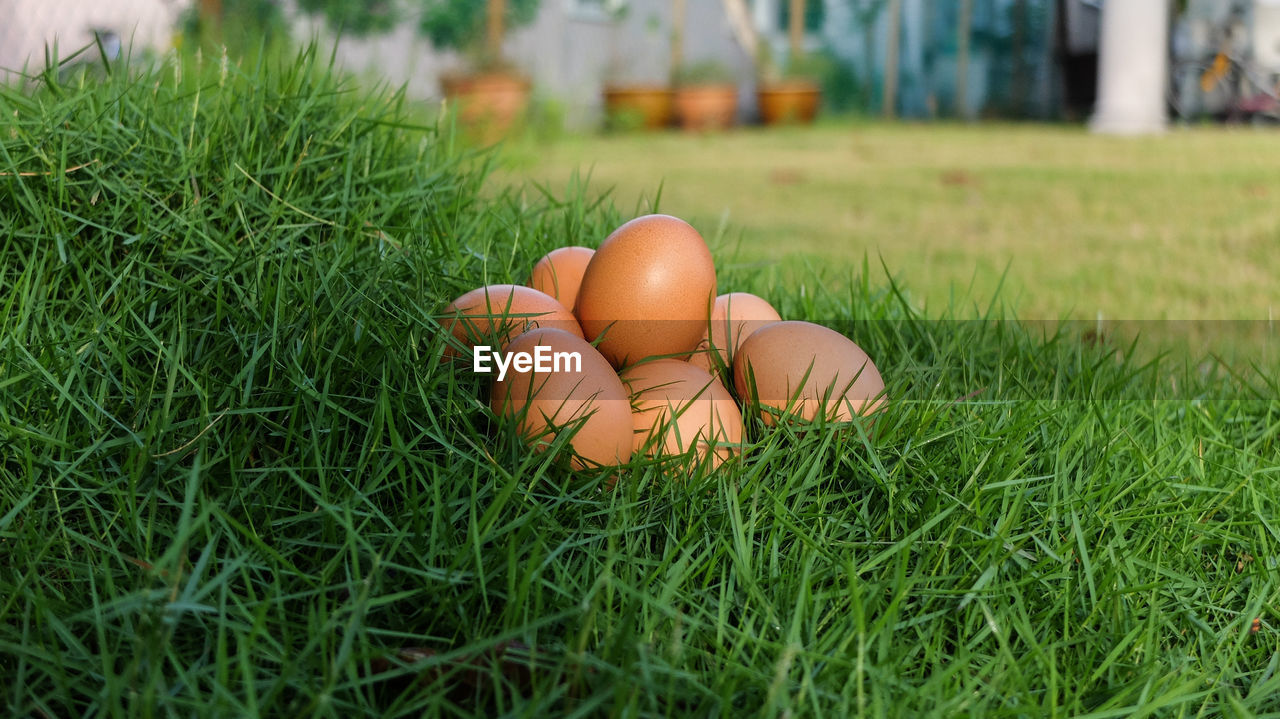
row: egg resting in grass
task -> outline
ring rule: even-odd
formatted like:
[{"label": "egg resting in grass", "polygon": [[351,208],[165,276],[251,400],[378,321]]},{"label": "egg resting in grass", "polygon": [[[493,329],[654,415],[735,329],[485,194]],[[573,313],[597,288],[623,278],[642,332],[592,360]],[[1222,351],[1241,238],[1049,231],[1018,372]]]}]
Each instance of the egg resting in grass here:
[{"label": "egg resting in grass", "polygon": [[527,286],[543,292],[556,299],[567,309],[574,310],[583,274],[595,251],[589,248],[578,246],[569,246],[556,249],[544,256],[534,266]]},{"label": "egg resting in grass", "polygon": [[[474,289],[457,298],[444,309],[441,319],[442,325],[463,345],[470,348],[480,344],[500,349],[512,338],[531,328],[542,327],[556,328],[582,338],[582,330],[574,315],[553,297],[528,287],[506,284],[497,284]],[[453,347],[446,350],[446,356],[453,356]]]},{"label": "egg resting in grass", "polygon": [[712,257],[700,234],[685,221],[666,215],[649,215],[636,218],[620,226],[604,240],[587,266],[580,287],[575,311],[588,341],[594,342],[613,366],[621,368],[648,357],[667,356],[685,357],[693,350],[705,330],[716,287],[715,269]]},{"label": "egg resting in grass", "polygon": [[635,452],[657,457],[682,454],[692,449],[698,463],[708,460],[713,469],[737,452],[742,440],[743,424],[740,411],[733,397],[720,381],[704,370],[676,359],[657,359],[638,363],[623,370],[619,375],[631,396],[635,437]]},{"label": "egg resting in grass", "polygon": [[832,329],[803,321],[781,321],[758,329],[745,340],[734,359],[733,370],[735,388],[745,403],[759,402],[764,423],[772,425],[773,415],[765,408],[773,408],[811,422],[823,414],[828,421],[848,422],[858,415],[866,415],[876,411],[885,403],[883,378],[867,354],[850,339]]},{"label": "egg resting in grass", "polygon": [[633,450],[631,406],[626,389],[609,363],[590,345],[581,338],[562,330],[547,328],[530,330],[513,339],[503,352],[508,355],[520,352],[535,353],[538,346],[547,347],[549,353],[576,353],[581,359],[580,369],[518,372],[512,365],[504,379],[493,381],[490,407],[497,416],[518,417],[517,428],[523,438],[537,450],[542,452],[564,428],[577,427],[569,443],[575,455],[571,462],[575,469],[620,465],[630,460]]},{"label": "egg resting in grass", "polygon": [[695,351],[689,358],[689,363],[716,374],[723,368],[731,368],[733,358],[744,341],[756,330],[764,326],[781,320],[779,313],[765,300],[753,294],[741,292],[719,295],[715,300],[707,330]]}]

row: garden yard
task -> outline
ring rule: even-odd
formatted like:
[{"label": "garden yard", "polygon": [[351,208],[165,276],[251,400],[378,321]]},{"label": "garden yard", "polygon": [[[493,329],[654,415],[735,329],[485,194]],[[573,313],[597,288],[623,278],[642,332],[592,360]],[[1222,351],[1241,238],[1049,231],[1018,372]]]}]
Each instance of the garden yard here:
[{"label": "garden yard", "polygon": [[[1028,318],[1263,319],[1277,303],[1272,134],[1200,131],[1141,141],[1096,140],[1073,128],[833,125],[806,132],[573,139],[504,149],[498,171],[394,97],[371,97],[337,80],[310,54],[246,67],[192,64],[0,93],[0,371],[0,713],[10,716],[956,716],[1245,716],[1280,712],[1280,375],[1273,364],[1222,367],[1195,355],[1136,360],[1121,341],[1062,328],[1047,336],[987,316],[988,305]],[[842,329],[873,357],[887,383],[887,409],[847,425],[769,426],[750,415],[741,458],[690,475],[646,459],[591,472],[569,469],[564,433],[546,453],[532,454],[487,408],[488,380],[447,359],[438,315],[447,302],[480,284],[524,281],[534,261],[556,246],[597,244],[622,221],[652,208],[685,216],[709,238],[721,286],[765,295],[784,315]]]}]

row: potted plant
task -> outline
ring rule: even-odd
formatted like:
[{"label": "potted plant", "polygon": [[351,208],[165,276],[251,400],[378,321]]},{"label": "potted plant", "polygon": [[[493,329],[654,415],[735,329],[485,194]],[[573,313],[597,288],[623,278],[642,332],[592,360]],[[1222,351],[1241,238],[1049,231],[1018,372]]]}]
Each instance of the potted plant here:
[{"label": "potted plant", "polygon": [[724,129],[730,127],[734,122],[737,106],[737,89],[732,72],[724,64],[714,60],[704,60],[692,64],[681,66],[675,74],[674,108],[678,123],[683,129],[692,131]]},{"label": "potted plant", "polygon": [[[809,124],[814,121],[820,101],[820,87],[816,78],[821,76],[820,61],[804,54],[803,37],[806,21],[806,0],[790,0],[788,7],[789,55],[786,67],[780,71],[770,60],[766,47],[760,57],[761,75],[757,88],[757,103],[761,121],[767,125],[790,123]],[[820,2],[813,7],[821,7]]]},{"label": "potted plant", "polygon": [[821,98],[821,88],[816,78],[821,76],[817,60],[792,61],[784,71],[767,74],[763,74],[757,86],[757,105],[761,121],[766,125],[789,124],[811,124],[815,119]]},{"label": "potted plant", "polygon": [[[624,57],[619,30],[626,18],[630,6],[619,2],[611,12],[611,56],[602,90],[604,109],[607,126],[613,129],[660,129],[670,124],[672,113],[672,93],[667,82],[638,79],[629,74],[630,64]],[[659,26],[655,18],[646,24],[649,31]]]},{"label": "potted plant", "polygon": [[539,0],[435,0],[424,4],[420,28],[436,47],[459,49],[468,60],[468,69],[446,73],[441,76],[441,86],[444,96],[456,103],[459,122],[479,132],[484,139],[497,139],[524,114],[528,105],[530,81],[504,58],[501,47],[506,28],[530,22],[536,14]]},{"label": "potted plant", "polygon": [[629,83],[613,82],[605,85],[602,91],[607,124],[612,129],[641,129],[652,130],[664,128],[670,124],[672,113],[672,92],[665,84],[655,83]]},{"label": "potted plant", "polygon": [[[460,50],[469,63],[468,71],[447,73],[440,79],[445,97],[455,101],[462,124],[480,129],[483,137],[500,136],[527,108],[530,82],[503,58],[501,46],[505,29],[530,22],[535,16],[540,0],[296,0],[301,11],[324,16],[332,28],[340,32],[363,35],[390,31],[416,10],[421,10],[418,30],[438,48]],[[235,0],[261,3],[267,0]]]}]

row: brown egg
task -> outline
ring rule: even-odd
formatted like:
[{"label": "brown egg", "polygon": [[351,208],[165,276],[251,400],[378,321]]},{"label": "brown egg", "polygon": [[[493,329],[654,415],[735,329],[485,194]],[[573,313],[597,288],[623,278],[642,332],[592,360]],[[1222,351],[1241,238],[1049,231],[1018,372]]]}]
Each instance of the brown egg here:
[{"label": "brown egg", "polygon": [[528,286],[543,292],[556,299],[566,308],[572,310],[575,305],[583,274],[595,251],[589,248],[577,246],[569,246],[553,250],[538,261],[533,268]]},{"label": "brown egg", "polygon": [[831,329],[807,322],[783,321],[760,328],[748,337],[739,349],[733,365],[735,389],[744,402],[758,401],[765,424],[772,424],[773,417],[766,408],[774,408],[810,421],[818,417],[820,412],[830,421],[851,421],[855,415],[871,414],[884,404],[884,381],[866,353],[848,338]]},{"label": "brown egg", "polygon": [[741,414],[733,397],[723,385],[706,371],[676,359],[659,359],[639,363],[623,370],[620,375],[631,396],[635,437],[635,451],[657,457],[682,454],[692,448],[699,464],[707,457],[708,450],[714,447],[714,452],[709,459],[712,469],[737,452],[742,440],[743,425]]},{"label": "brown egg", "polygon": [[689,360],[691,364],[713,372],[732,366],[732,359],[748,336],[761,327],[781,320],[779,313],[764,299],[749,293],[736,292],[717,296],[712,310],[708,329]]},{"label": "brown egg", "polygon": [[711,254],[699,233],[684,221],[667,215],[648,215],[631,220],[617,229],[602,243],[588,265],[580,287],[575,312],[589,341],[595,342],[603,355],[616,367],[623,367],[650,356],[688,356],[704,333],[716,287],[715,270]]},{"label": "brown egg", "polygon": [[[467,348],[486,344],[494,348],[501,348],[510,339],[530,328],[551,327],[566,331],[581,338],[582,330],[573,314],[556,300],[545,293],[523,286],[501,284],[477,288],[457,298],[444,309],[441,318],[442,326]],[[446,356],[453,356],[453,347],[446,349]]]},{"label": "brown egg", "polygon": [[[600,466],[615,466],[629,461],[633,451],[633,431],[631,407],[627,392],[612,367],[594,348],[579,337],[558,329],[543,328],[531,330],[513,339],[502,353],[510,366],[505,377],[493,381],[490,408],[499,416],[518,417],[518,432],[538,451],[544,450],[555,438],[557,432],[572,427],[578,428],[569,443],[575,455],[571,463],[577,469]],[[527,353],[534,363],[521,371],[517,353]],[[538,356],[549,358],[546,364],[538,365]]]}]

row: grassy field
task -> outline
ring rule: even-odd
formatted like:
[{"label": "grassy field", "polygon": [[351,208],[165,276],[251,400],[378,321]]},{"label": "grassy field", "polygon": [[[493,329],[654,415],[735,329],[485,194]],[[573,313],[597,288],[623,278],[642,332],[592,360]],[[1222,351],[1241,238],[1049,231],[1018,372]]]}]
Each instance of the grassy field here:
[{"label": "grassy field", "polygon": [[1280,314],[1280,213],[1275,212],[1280,134],[1269,130],[1177,129],[1162,137],[1127,139],[1094,136],[1077,126],[857,124],[840,123],[809,130],[744,129],[725,134],[694,136],[677,134],[571,137],[553,143],[517,144],[508,152],[509,168],[497,180],[532,179],[562,191],[576,176],[594,195],[607,192],[621,208],[647,207],[661,188],[661,209],[690,220],[740,261],[775,264],[860,262],[868,255],[880,278],[880,260],[929,312],[987,306],[996,295],[1023,319],[1220,320],[1268,319]]},{"label": "grassy field", "polygon": [[[796,285],[728,249],[739,233],[758,259],[780,248],[750,238],[780,224],[752,221],[746,199],[714,239],[721,287],[769,293],[785,316],[817,320],[853,335],[886,376],[890,404],[871,424],[768,427],[749,413],[743,459],[688,475],[651,460],[597,471],[570,471],[565,433],[547,453],[531,454],[487,409],[488,380],[448,361],[437,315],[451,298],[484,283],[521,282],[538,256],[562,244],[594,245],[634,209],[595,202],[588,193],[503,189],[485,165],[395,101],[343,86],[307,56],[251,67],[188,64],[0,94],[0,352],[0,715],[20,717],[281,716],[1244,716],[1280,713],[1280,378],[1269,371],[1235,377],[1193,360],[1138,364],[1101,337],[1039,335],[999,321],[932,321],[971,312],[934,297],[925,316],[907,296],[929,296],[941,274],[902,275],[900,286],[828,259],[787,269]],[[851,234],[879,235],[888,255],[893,220],[913,228],[916,201],[972,196],[1044,191],[984,164],[957,185],[941,178],[964,163],[929,157],[923,128],[867,128],[886,142],[921,161],[891,183],[864,178],[863,193],[915,186],[921,194],[859,231],[863,195],[850,196]],[[798,206],[813,167],[774,187],[762,160],[758,188],[799,193],[791,238],[822,227]],[[1031,208],[1019,210],[1031,230],[1071,237]],[[1239,150],[1238,191],[1255,181],[1254,154]],[[1054,158],[1098,141],[1065,132]],[[681,176],[674,171],[662,209],[679,211]],[[730,167],[747,133],[717,140]],[[1245,136],[1191,136],[1228,147]]]}]

